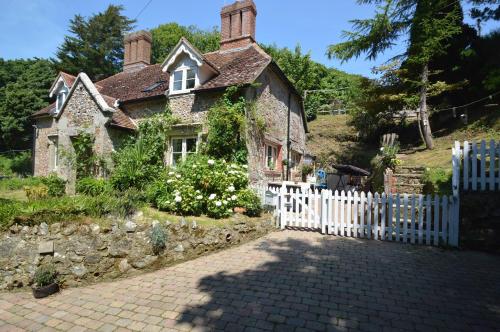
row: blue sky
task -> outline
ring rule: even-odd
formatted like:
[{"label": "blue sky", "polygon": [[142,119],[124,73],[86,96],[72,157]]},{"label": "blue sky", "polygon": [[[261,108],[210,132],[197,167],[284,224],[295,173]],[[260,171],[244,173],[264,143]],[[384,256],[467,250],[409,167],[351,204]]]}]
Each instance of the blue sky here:
[{"label": "blue sky", "polygon": [[[268,44],[275,43],[279,46],[293,48],[297,43],[301,44],[303,51],[310,51],[313,59],[326,65],[335,67],[348,72],[371,76],[371,69],[404,50],[403,40],[390,51],[374,61],[366,61],[363,57],[343,64],[336,60],[329,60],[325,54],[328,44],[341,42],[341,31],[350,29],[349,19],[365,18],[373,16],[375,7],[366,5],[357,5],[355,0],[254,0],[258,9],[256,38],[259,42]],[[149,0],[84,0],[26,0],[22,1],[8,0],[0,0],[1,5],[0,18],[0,46],[0,57],[8,59],[34,57],[53,57],[67,32],[69,21],[75,14],[88,16],[105,9],[109,3],[125,5],[125,15],[134,18]],[[231,0],[153,0],[138,18],[137,29],[152,28],[162,23],[175,22],[185,25],[194,24],[204,29],[220,25],[219,11],[223,5],[231,3]],[[490,23],[482,28],[484,33],[499,27]]]}]

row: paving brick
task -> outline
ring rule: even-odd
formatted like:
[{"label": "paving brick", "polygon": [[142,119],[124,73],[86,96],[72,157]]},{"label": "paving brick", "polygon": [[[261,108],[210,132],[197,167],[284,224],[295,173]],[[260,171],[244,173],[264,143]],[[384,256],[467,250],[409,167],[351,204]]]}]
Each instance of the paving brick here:
[{"label": "paving brick", "polygon": [[277,331],[425,331],[488,331],[497,329],[500,324],[500,313],[493,309],[500,307],[500,257],[468,251],[450,251],[421,246],[407,246],[385,242],[327,236],[311,232],[286,231],[273,233],[259,240],[147,274],[107,283],[65,290],[59,294],[34,302],[30,293],[0,293],[0,331],[32,330],[56,330],[73,331],[95,330],[103,332],[138,331]]}]

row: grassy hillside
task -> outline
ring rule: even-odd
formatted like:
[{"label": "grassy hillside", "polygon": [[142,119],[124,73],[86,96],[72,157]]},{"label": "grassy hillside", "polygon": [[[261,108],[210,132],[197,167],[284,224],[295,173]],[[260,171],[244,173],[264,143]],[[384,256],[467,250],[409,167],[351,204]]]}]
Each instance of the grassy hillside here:
[{"label": "grassy hillside", "polygon": [[364,168],[369,168],[370,160],[376,155],[378,148],[378,143],[372,146],[366,143],[360,142],[358,138],[356,129],[349,124],[350,115],[319,115],[316,120],[309,122],[309,131],[307,145],[308,149],[313,155],[317,156],[317,161],[324,167],[330,166],[334,163],[341,164],[350,164]]},{"label": "grassy hillside", "polygon": [[423,145],[418,142],[413,146],[412,145],[404,146],[400,157],[405,165],[411,165],[422,166],[430,168],[436,168],[451,169],[451,159],[452,147],[455,141],[463,142],[465,140],[478,142],[484,139],[489,141],[490,139],[500,140],[500,109],[491,109],[471,119],[467,125],[462,124],[457,121],[433,132],[435,147],[433,150],[426,150]]}]

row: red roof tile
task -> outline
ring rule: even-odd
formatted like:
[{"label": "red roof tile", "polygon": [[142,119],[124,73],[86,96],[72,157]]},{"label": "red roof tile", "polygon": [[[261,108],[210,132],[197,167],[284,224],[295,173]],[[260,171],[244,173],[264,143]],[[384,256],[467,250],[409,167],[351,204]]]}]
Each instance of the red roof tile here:
[{"label": "red roof tile", "polygon": [[33,114],[32,117],[44,116],[49,114],[51,110],[52,110],[55,108],[56,102],[52,103],[38,111]]},{"label": "red roof tile", "polygon": [[137,129],[136,125],[134,123],[122,110],[118,109],[113,113],[113,115],[110,124],[110,126],[133,130]]},{"label": "red roof tile", "polygon": [[211,79],[198,88],[196,90],[204,90],[221,88],[233,85],[252,83],[257,77],[269,64],[272,60],[270,56],[266,54],[255,45],[251,45],[250,47],[239,49],[213,52],[203,55],[218,68],[220,74]]},{"label": "red roof tile", "polygon": [[[168,88],[168,73],[162,72],[160,63],[146,67],[140,70],[131,72],[122,72],[95,83],[100,93],[116,98],[123,102],[152,97],[161,96]],[[147,91],[145,91],[156,83],[161,83],[154,88]]]},{"label": "red roof tile", "polygon": [[76,79],[76,77],[72,75],[61,71],[60,73],[64,80],[68,86],[69,90],[71,88]]}]

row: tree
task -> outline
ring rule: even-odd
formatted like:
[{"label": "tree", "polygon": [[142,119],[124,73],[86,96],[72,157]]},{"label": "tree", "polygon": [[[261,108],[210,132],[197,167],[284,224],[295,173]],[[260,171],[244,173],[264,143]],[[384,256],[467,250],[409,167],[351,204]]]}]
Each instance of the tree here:
[{"label": "tree", "polygon": [[312,60],[310,53],[304,54],[298,43],[293,51],[287,48],[280,48],[274,45],[261,45],[266,52],[270,55],[301,94],[308,90],[305,100],[305,110],[308,122],[315,119],[318,111],[327,108],[331,108],[334,103],[341,102],[343,107],[352,107],[362,92],[360,88],[361,83],[364,78],[358,75],[352,75],[333,68],[329,68]]},{"label": "tree", "polygon": [[62,45],[58,48],[56,65],[58,69],[76,75],[80,72],[84,72],[93,80],[99,80],[114,74],[121,70],[124,55],[123,36],[132,30],[135,20],[132,20],[121,14],[123,10],[123,6],[109,5],[105,11],[94,15],[89,18],[85,18],[80,15],[76,15],[70,22],[70,26],[69,30],[71,34],[66,36]]},{"label": "tree", "polygon": [[195,26],[183,26],[176,23],[168,23],[166,24],[162,24],[155,28],[151,29],[152,39],[152,59],[153,63],[161,63],[180,40],[183,37],[187,38],[191,43],[203,53],[219,50],[220,38],[219,30],[215,27],[210,30],[202,30]]},{"label": "tree", "polygon": [[391,48],[401,37],[409,36],[406,52],[398,57],[404,59],[403,65],[409,81],[411,88],[418,87],[419,103],[419,125],[426,148],[433,149],[433,142],[427,107],[427,99],[430,87],[429,72],[429,63],[437,56],[445,53],[453,37],[462,32],[462,10],[459,2],[452,0],[358,0],[359,4],[370,3],[380,4],[374,17],[369,19],[353,20],[354,32],[343,32],[348,41],[329,46],[327,53],[329,57],[335,57],[344,61],[362,54],[366,53],[368,59],[376,59],[378,55]]},{"label": "tree", "polygon": [[0,60],[0,146],[4,149],[22,149],[29,148],[32,137],[31,122],[31,115],[35,112],[48,105],[48,90],[56,76],[56,72],[53,65],[49,60],[39,59],[26,60],[10,60],[8,61]]}]

